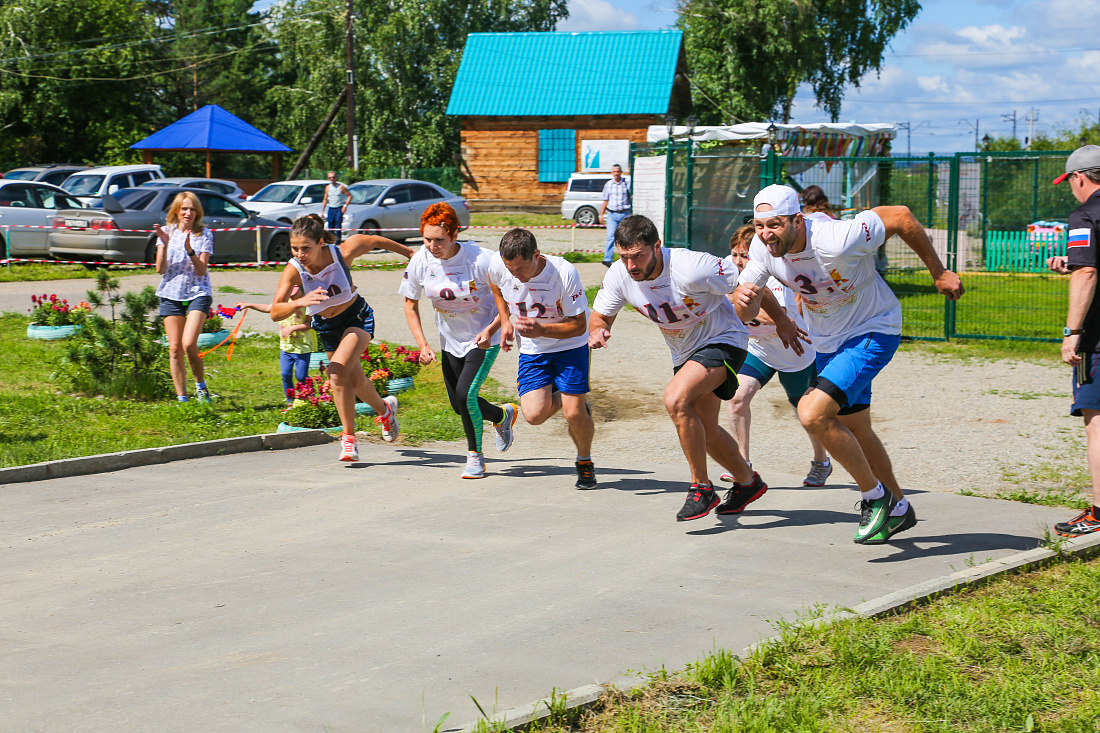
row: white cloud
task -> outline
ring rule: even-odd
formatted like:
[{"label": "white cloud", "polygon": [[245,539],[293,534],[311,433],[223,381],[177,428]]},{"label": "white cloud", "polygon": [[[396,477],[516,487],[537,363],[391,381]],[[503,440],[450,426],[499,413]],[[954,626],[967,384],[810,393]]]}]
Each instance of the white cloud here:
[{"label": "white cloud", "polygon": [[641,24],[638,16],[614,5],[606,0],[568,0],[569,17],[557,26],[558,31],[572,32],[595,31],[626,31],[639,29]]}]

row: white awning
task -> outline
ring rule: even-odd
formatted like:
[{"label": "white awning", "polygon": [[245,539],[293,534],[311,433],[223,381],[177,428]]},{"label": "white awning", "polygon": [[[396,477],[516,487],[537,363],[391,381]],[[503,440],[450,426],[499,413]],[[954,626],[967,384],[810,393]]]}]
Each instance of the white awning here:
[{"label": "white awning", "polygon": [[[865,124],[845,123],[810,123],[808,124],[775,124],[776,132],[779,141],[785,140],[789,134],[803,135],[807,133],[839,133],[853,138],[877,136],[883,136],[890,140],[896,138],[896,125],[892,123],[869,123]],[[741,141],[762,139],[767,141],[769,123],[744,123],[735,125],[711,126],[697,126],[690,138],[695,141]],[[647,143],[664,142],[669,135],[665,126],[653,125],[647,129]],[[687,139],[689,128],[681,125],[673,128],[673,139]]]}]

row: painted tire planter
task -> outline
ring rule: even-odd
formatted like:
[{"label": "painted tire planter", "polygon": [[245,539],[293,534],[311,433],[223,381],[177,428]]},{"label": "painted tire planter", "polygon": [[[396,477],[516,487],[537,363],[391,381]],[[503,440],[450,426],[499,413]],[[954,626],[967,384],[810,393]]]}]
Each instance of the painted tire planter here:
[{"label": "painted tire planter", "polygon": [[375,410],[367,403],[360,402],[355,404],[355,410],[357,414],[362,415],[376,415]]},{"label": "painted tire planter", "polygon": [[79,325],[49,326],[43,326],[35,324],[28,324],[26,334],[28,338],[44,340],[57,340],[66,339],[83,328]]},{"label": "painted tire planter", "polygon": [[327,366],[328,362],[328,358],[326,352],[313,352],[310,357],[309,370],[311,372],[318,371],[322,364]]},{"label": "painted tire planter", "polygon": [[[292,426],[284,422],[278,425],[276,433],[285,433],[302,431],[313,430],[313,428],[307,428]],[[334,427],[322,428],[323,431],[330,434],[339,434],[342,430],[342,426],[336,426]]]},{"label": "painted tire planter", "polygon": [[410,390],[414,387],[414,383],[413,378],[409,377],[390,379],[387,383],[387,391],[392,394],[394,394]]},{"label": "painted tire planter", "polygon": [[222,342],[230,336],[230,330],[224,329],[219,331],[210,333],[201,333],[197,340],[197,346],[201,349],[211,348]]}]

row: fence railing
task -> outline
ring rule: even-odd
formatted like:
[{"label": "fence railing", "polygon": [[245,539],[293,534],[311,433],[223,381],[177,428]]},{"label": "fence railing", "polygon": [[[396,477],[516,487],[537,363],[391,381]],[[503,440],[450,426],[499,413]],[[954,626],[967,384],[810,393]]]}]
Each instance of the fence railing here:
[{"label": "fence railing", "polygon": [[949,302],[937,293],[920,259],[896,236],[885,244],[883,276],[903,303],[904,334],[913,338],[944,339],[957,338],[1059,340],[1067,303],[1066,277],[1048,272],[1045,259],[1065,252],[1065,236],[1028,231],[1029,224],[1063,222],[1077,205],[1067,186],[1052,186],[1052,179],[1062,173],[1069,151],[978,152],[904,157],[782,157],[773,152],[753,156],[731,149],[702,149],[685,141],[649,146],[635,146],[634,155],[666,155],[666,214],[663,240],[670,246],[690,247],[720,255],[728,254],[729,236],[750,217],[753,197],[763,186],[781,182],[801,190],[810,185],[822,186],[840,219],[854,215],[857,211],[883,205],[906,205],[925,228],[943,262],[961,275],[967,291],[961,301]]}]

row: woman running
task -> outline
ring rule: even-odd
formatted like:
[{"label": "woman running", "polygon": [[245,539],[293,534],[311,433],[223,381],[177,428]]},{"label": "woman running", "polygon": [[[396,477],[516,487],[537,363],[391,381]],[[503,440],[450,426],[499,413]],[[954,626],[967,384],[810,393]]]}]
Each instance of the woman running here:
[{"label": "woman running", "polygon": [[197,402],[210,403],[210,394],[205,383],[203,361],[199,356],[197,343],[212,306],[212,289],[208,273],[208,265],[213,252],[213,239],[211,231],[202,225],[203,209],[197,196],[190,192],[180,192],[173,200],[166,217],[166,229],[154,224],[157,239],[155,271],[163,276],[155,294],[160,297],[159,315],[164,317],[164,324],[169,353],[170,372],[179,402],[187,402],[186,368],[189,363],[195,381]]},{"label": "woman running", "polygon": [[[328,374],[342,427],[340,461],[358,461],[355,433],[355,399],[357,395],[377,412],[384,441],[391,442],[399,436],[396,396],[382,399],[362,368],[360,357],[374,336],[374,312],[354,287],[348,263],[378,247],[412,258],[413,252],[409,247],[379,236],[354,235],[344,240],[339,247],[333,244],[334,235],[325,229],[325,222],[318,214],[299,217],[293,224],[290,233],[291,250],[294,256],[284,270],[270,310],[272,320],[281,321],[291,316],[297,308],[304,307],[319,340],[329,359]],[[289,299],[296,285],[304,294],[293,300]]]},{"label": "woman running", "polygon": [[498,407],[478,395],[499,351],[499,316],[488,282],[491,253],[470,242],[458,242],[459,221],[453,208],[444,202],[430,205],[420,219],[424,245],[411,259],[398,292],[405,297],[405,309],[409,327],[420,349],[420,363],[427,365],[437,358],[424,336],[419,307],[420,296],[424,293],[433,304],[441,345],[440,363],[452,410],[460,416],[468,443],[468,458],[461,478],[475,479],[485,477],[485,462],[482,450],[483,420],[489,420],[495,425],[497,451],[506,451],[511,446],[517,410],[512,402]]}]

